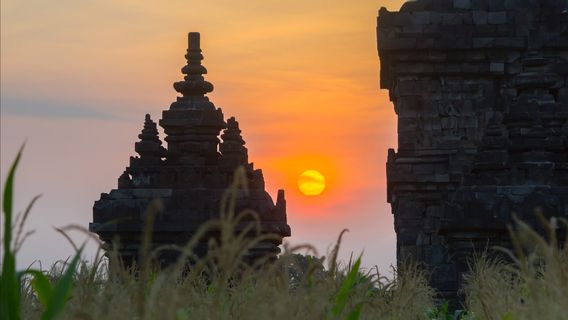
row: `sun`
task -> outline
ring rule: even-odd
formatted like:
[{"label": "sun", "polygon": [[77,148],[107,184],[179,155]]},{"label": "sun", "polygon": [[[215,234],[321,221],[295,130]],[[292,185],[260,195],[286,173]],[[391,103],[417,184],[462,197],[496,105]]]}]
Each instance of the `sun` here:
[{"label": "sun", "polygon": [[304,195],[309,196],[316,196],[321,194],[325,189],[326,185],[325,178],[319,171],[315,170],[306,170],[299,176],[298,181],[298,188]]}]

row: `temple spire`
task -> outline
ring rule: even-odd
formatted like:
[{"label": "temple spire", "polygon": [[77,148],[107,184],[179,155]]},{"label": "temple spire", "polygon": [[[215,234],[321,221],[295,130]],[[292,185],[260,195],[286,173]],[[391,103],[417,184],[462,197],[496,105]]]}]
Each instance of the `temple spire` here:
[{"label": "temple spire", "polygon": [[223,156],[223,160],[228,163],[231,167],[235,167],[239,165],[244,165],[248,164],[248,149],[244,146],[245,142],[241,135],[241,131],[239,127],[239,123],[236,121],[235,117],[232,117],[227,120],[227,128],[223,132],[221,136],[223,141],[220,145],[220,150]]},{"label": "temple spire", "polygon": [[162,147],[162,141],[159,139],[157,127],[156,123],[152,120],[149,114],[146,114],[145,118],[144,127],[139,135],[140,141],[135,143],[135,150],[140,156],[141,161],[146,162],[152,162],[159,163],[166,153],[165,147]]},{"label": "temple spire", "polygon": [[185,56],[187,63],[181,70],[184,75],[184,81],[174,82],[174,89],[183,95],[170,105],[172,109],[202,109],[213,105],[205,95],[213,90],[213,85],[204,79],[203,75],[207,73],[207,69],[200,63],[203,59],[202,51],[200,47],[200,34],[197,32],[190,32],[188,35],[188,48]]}]

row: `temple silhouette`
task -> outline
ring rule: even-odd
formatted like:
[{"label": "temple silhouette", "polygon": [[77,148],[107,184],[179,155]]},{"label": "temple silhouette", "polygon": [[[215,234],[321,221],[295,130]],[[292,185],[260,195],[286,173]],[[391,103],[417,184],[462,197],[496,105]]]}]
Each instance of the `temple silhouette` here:
[{"label": "temple silhouette", "polygon": [[[206,222],[220,217],[220,205],[223,195],[232,182],[235,170],[240,166],[244,167],[248,186],[248,195],[242,192],[238,193],[235,212],[239,213],[242,209],[251,209],[257,212],[260,223],[260,233],[274,235],[273,240],[265,240],[250,250],[246,258],[252,261],[258,257],[275,256],[280,252],[279,246],[283,237],[290,236],[291,230],[287,223],[284,190],[279,190],[275,204],[266,190],[262,171],[249,162],[247,151],[238,123],[233,116],[225,122],[222,110],[214,105],[205,94],[213,92],[213,85],[205,80],[203,76],[208,71],[201,63],[200,33],[188,33],[187,64],[181,69],[185,80],[174,83],[175,90],[182,95],[165,110],[159,123],[166,135],[167,149],[163,146],[158,134],[157,124],[147,115],[135,149],[139,156],[131,157],[129,165],[118,179],[118,188],[102,194],[93,206],[93,221],[89,227],[89,231],[97,233],[108,249],[117,244],[121,258],[128,266],[139,258],[146,210],[154,199],[159,199],[163,204],[163,209],[157,214],[152,230],[153,247],[176,244],[182,246],[194,235],[198,228]],[[161,252],[158,258],[163,267],[176,261],[179,252],[171,250]],[[203,239],[194,250],[196,254],[202,256],[207,252],[207,240],[218,235],[213,232]],[[237,226],[237,233],[252,222],[246,220]]]},{"label": "temple silhouette", "polygon": [[[381,69],[380,87],[388,90],[398,116],[398,151],[389,150],[387,167],[388,199],[392,206],[397,236],[397,260],[403,261],[410,256],[427,265],[431,273],[430,282],[442,297],[455,301],[464,273],[468,271],[467,262],[474,252],[480,253],[495,246],[511,248],[507,225],[513,225],[513,215],[539,229],[541,225],[534,211],[542,212],[546,217],[568,217],[568,0],[419,0],[406,2],[399,12],[390,12],[382,7],[379,12],[377,32]],[[565,239],[565,230],[558,229],[560,240]]]}]

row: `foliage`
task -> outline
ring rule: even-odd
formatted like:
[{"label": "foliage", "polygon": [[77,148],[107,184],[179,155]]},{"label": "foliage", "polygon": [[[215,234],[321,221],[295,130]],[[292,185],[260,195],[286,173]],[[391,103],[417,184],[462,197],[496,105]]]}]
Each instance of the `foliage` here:
[{"label": "foliage", "polygon": [[2,319],[20,319],[20,289],[15,267],[15,256],[12,247],[12,220],[13,198],[13,186],[15,173],[22,154],[22,149],[20,149],[14,162],[10,169],[5,185],[3,195],[4,234],[3,245],[3,250],[2,271],[0,277],[0,315]]},{"label": "foliage", "polygon": [[[3,198],[4,228],[2,271],[0,278],[0,319],[20,319],[21,315],[21,299],[20,299],[22,279],[25,275],[32,275],[32,285],[38,298],[43,306],[42,319],[53,319],[62,312],[70,295],[75,269],[79,261],[82,248],[77,252],[61,278],[52,286],[47,276],[42,272],[38,270],[29,269],[22,272],[16,272],[15,254],[18,248],[18,237],[15,241],[16,245],[12,249],[12,233],[13,229],[12,222],[14,176],[22,154],[23,145],[11,167],[4,189]],[[30,204],[21,219],[20,228],[17,233],[17,238],[21,233],[21,229],[33,204],[37,198],[37,196]]]},{"label": "foliage", "polygon": [[[360,278],[359,270],[361,262],[361,257],[359,257],[351,269],[343,281],[341,286],[339,290],[335,296],[335,303],[332,309],[332,314],[335,316],[339,316],[343,311],[348,302],[348,298],[353,294],[356,289],[357,282]],[[358,319],[362,307],[362,303],[358,303],[348,317],[349,319],[353,318]]]},{"label": "foliage", "polygon": [[434,308],[427,311],[427,315],[428,319],[433,320],[471,320],[475,319],[472,313],[468,313],[463,310],[457,310],[452,313],[450,310],[448,301],[444,301],[438,306]]},{"label": "foliage", "polygon": [[516,230],[510,229],[510,234],[514,247],[514,251],[501,249],[509,256],[509,261],[501,258],[489,258],[484,254],[472,262],[471,271],[465,278],[466,307],[483,319],[565,319],[568,309],[568,247],[568,241],[562,244],[558,244],[557,233],[568,226],[568,221],[553,218],[548,222],[541,215],[540,217],[547,234],[546,238],[541,235],[524,222],[516,220]]},{"label": "foliage", "polygon": [[[435,305],[435,292],[427,285],[427,276],[420,267],[410,261],[393,268],[392,277],[386,277],[375,270],[363,270],[361,266],[362,256],[344,266],[336,259],[345,230],[341,233],[324,268],[325,257],[318,257],[313,247],[306,245],[290,248],[285,245],[283,254],[275,262],[259,261],[251,265],[246,261],[249,248],[272,238],[259,234],[256,213],[247,211],[236,214],[234,210],[238,194],[247,193],[243,170],[237,172],[234,183],[222,201],[221,219],[206,223],[184,247],[152,248],[151,231],[152,220],[161,207],[157,201],[148,208],[142,257],[136,269],[121,265],[116,247],[89,263],[79,259],[82,249],[73,244],[77,252],[70,262],[61,261],[47,270],[26,270],[18,273],[15,269],[15,254],[20,244],[21,228],[36,198],[32,202],[19,221],[19,228],[14,229],[12,222],[13,180],[21,151],[10,171],[4,190],[3,208],[5,221],[3,266],[0,281],[0,319],[52,319],[57,317],[64,319],[255,319],[428,319],[436,320],[510,319],[562,319],[568,311],[568,242],[559,247],[556,235],[558,225],[567,221],[547,221],[548,241],[522,222],[518,221],[516,231],[510,230],[516,251],[509,252],[512,262],[479,256],[471,264],[471,272],[464,277],[465,311],[452,312],[446,303]],[[177,264],[161,271],[153,264],[159,252],[164,249],[179,250],[181,257]],[[219,239],[209,241],[209,254],[198,259],[192,251],[201,239],[213,229],[220,231]],[[254,222],[238,234],[233,230],[246,218]],[[82,228],[73,226],[57,230],[67,237],[64,230]],[[298,250],[306,250],[316,255],[298,254]],[[184,262],[193,258],[195,263],[188,267]],[[257,237],[247,237],[252,231]]]}]

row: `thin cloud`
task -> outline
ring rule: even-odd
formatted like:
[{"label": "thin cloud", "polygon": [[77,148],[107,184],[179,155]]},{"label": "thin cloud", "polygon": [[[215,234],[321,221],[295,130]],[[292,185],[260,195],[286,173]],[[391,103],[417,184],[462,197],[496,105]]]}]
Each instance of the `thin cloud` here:
[{"label": "thin cloud", "polygon": [[122,120],[125,119],[115,114],[100,110],[100,108],[68,102],[49,100],[36,100],[14,97],[8,97],[1,100],[1,113],[7,115],[12,115],[34,117],[65,118],[88,118],[110,120]]}]

